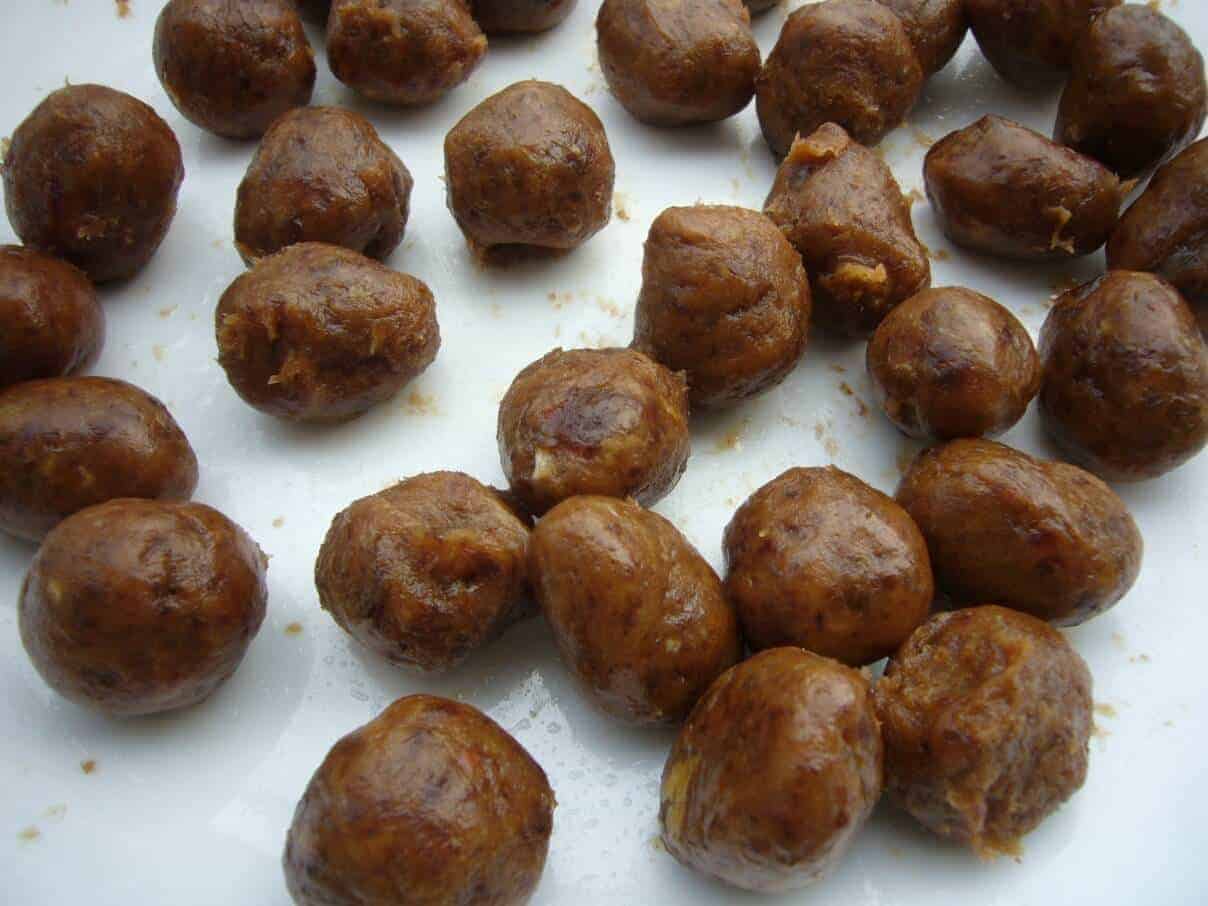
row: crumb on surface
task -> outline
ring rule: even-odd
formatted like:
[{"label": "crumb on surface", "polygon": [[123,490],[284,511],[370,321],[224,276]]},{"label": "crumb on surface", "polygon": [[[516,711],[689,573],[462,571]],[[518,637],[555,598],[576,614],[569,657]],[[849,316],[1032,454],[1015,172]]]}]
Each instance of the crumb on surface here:
[{"label": "crumb on surface", "polygon": [[115,0],[117,17],[121,19],[130,17],[132,11],[131,4],[131,0]]},{"label": "crumb on surface", "polygon": [[281,528],[285,524],[285,520],[283,516],[278,516],[272,520],[272,526],[275,528]]},{"label": "crumb on surface", "polygon": [[600,296],[596,296],[596,302],[598,307],[604,312],[614,318],[620,318],[624,317],[625,313],[613,300]]},{"label": "crumb on surface", "polygon": [[46,810],[43,816],[55,820],[62,820],[65,816],[67,812],[67,806],[64,802],[50,806]]},{"label": "crumb on surface", "polygon": [[1113,719],[1118,716],[1118,712],[1114,706],[1109,703],[1103,702],[1094,704],[1094,712],[1106,718]]},{"label": "crumb on surface", "polygon": [[10,137],[7,136],[0,138],[0,169],[3,169],[3,160],[7,155],[12,143]]},{"label": "crumb on surface", "polygon": [[39,839],[41,835],[40,830],[35,826],[30,826],[19,832],[18,839],[25,843],[33,842]]},{"label": "crumb on surface", "polygon": [[940,248],[933,251],[932,254],[933,259],[939,261],[945,261],[950,259],[951,255],[948,250]]},{"label": "crumb on surface", "polygon": [[921,147],[928,149],[936,143],[936,139],[924,130],[918,127],[914,127],[911,131],[912,136],[917,144]]},{"label": "crumb on surface", "polygon": [[614,192],[614,197],[613,201],[615,213],[619,220],[625,222],[629,222],[631,218],[629,207],[629,202],[626,194],[621,192]]},{"label": "crumb on surface", "polygon": [[1147,654],[1141,653],[1137,655],[1129,657],[1129,663],[1150,663],[1151,661],[1150,657]]},{"label": "crumb on surface", "polygon": [[80,763],[81,771],[86,775],[90,775],[96,772],[97,768],[97,761],[94,759],[86,759]]},{"label": "crumb on surface", "polygon": [[1111,635],[1111,640],[1116,647],[1121,649],[1125,646],[1126,640],[1122,634],[1118,632],[1113,632]]},{"label": "crumb on surface", "polygon": [[925,197],[917,188],[911,188],[904,196],[908,204],[912,207],[916,204],[924,201]]},{"label": "crumb on surface", "polygon": [[418,391],[413,390],[408,395],[405,402],[408,412],[418,415],[433,415],[438,413],[434,396],[422,394]]},{"label": "crumb on surface", "polygon": [[284,630],[285,634],[291,636],[297,636],[303,633],[303,625],[297,621],[288,623]]},{"label": "crumb on surface", "polygon": [[175,305],[159,308],[158,316],[165,319],[172,316],[179,307]]},{"label": "crumb on surface", "polygon": [[842,374],[846,373],[847,369],[844,365],[837,363],[832,363],[828,366],[837,373]]},{"label": "crumb on surface", "polygon": [[154,359],[158,362],[164,361],[166,354],[166,348],[161,344],[156,344],[152,346],[152,352]]}]

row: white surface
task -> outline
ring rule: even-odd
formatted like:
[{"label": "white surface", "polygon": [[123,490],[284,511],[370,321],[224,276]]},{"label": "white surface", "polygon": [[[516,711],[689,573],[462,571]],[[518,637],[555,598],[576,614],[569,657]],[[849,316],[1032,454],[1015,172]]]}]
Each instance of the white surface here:
[{"label": "white surface", "polygon": [[[774,173],[751,108],[722,126],[676,131],[641,128],[609,97],[594,61],[594,0],[584,0],[566,24],[543,37],[496,42],[472,80],[430,109],[409,113],[365,106],[332,79],[321,59],[316,103],[345,104],[367,112],[417,180],[407,241],[389,263],[428,282],[436,294],[444,343],[436,364],[400,399],[343,428],[299,429],[258,414],[237,400],[216,364],[211,314],[220,292],[243,269],[230,243],[234,192],[254,147],[205,135],[178,116],[154,78],[149,37],[159,2],[132,0],[129,18],[118,18],[112,0],[9,0],[0,37],[0,135],[9,133],[45,93],[67,80],[104,82],[149,101],[178,132],[188,169],[176,222],[152,266],[127,286],[104,292],[110,337],[95,372],[129,379],[165,400],[193,441],[203,469],[197,496],[245,526],[271,556],[269,617],[237,676],[204,706],[160,718],[114,724],[58,699],[37,678],[18,642],[14,602],[32,547],[0,537],[0,902],[23,906],[88,902],[92,906],[287,906],[279,856],[295,801],[330,745],[402,694],[424,690],[462,698],[484,709],[514,733],[548,771],[559,799],[550,859],[534,903],[717,904],[758,900],[696,877],[655,847],[658,779],[671,734],[624,730],[591,710],[571,685],[539,620],[522,625],[447,679],[405,675],[355,647],[318,607],[312,581],[313,559],[331,517],[352,500],[415,472],[448,467],[501,483],[493,430],[498,400],[518,369],[553,346],[627,344],[640,276],[641,244],[651,219],[665,206],[702,200],[759,207]],[[782,901],[821,904],[1188,904],[1208,901],[1202,838],[1207,801],[1202,656],[1208,625],[1205,590],[1208,454],[1165,479],[1121,489],[1147,539],[1141,580],[1120,607],[1070,634],[1093,670],[1100,709],[1088,783],[1075,799],[1026,840],[1022,861],[986,864],[925,834],[883,806],[832,880]],[[489,273],[476,268],[443,204],[441,142],[448,128],[475,103],[518,79],[535,76],[561,82],[599,111],[617,160],[618,218],[586,247],[560,261]],[[891,493],[909,446],[876,411],[860,415],[858,398],[869,400],[861,344],[841,346],[814,338],[801,367],[782,387],[727,416],[696,423],[691,466],[677,490],[659,505],[719,567],[721,529],[744,496],[788,466],[834,462]],[[912,120],[882,145],[905,191],[920,187],[924,143],[993,110],[1049,131],[1055,100],[1020,99],[993,76],[969,38],[956,62],[930,83]],[[1037,332],[1056,284],[1095,273],[1103,258],[1058,267],[1014,266],[956,253],[940,236],[924,201],[914,208],[919,235],[936,252],[935,285],[964,284],[998,297]],[[1170,0],[1170,13],[1208,48],[1208,9],[1190,0]],[[1047,452],[1032,413],[1006,439],[1031,452]],[[765,53],[772,47],[786,9],[759,18],[754,27]],[[0,241],[15,241],[5,220]]]}]

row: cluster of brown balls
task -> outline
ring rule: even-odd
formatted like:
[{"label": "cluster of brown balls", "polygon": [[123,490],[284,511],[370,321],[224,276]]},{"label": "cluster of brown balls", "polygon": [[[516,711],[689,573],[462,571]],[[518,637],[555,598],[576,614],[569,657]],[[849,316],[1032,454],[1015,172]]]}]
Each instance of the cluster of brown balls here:
[{"label": "cluster of brown balls", "polygon": [[[840,860],[884,791],[932,832],[989,854],[1010,849],[1084,783],[1091,718],[1091,675],[1060,632],[1116,605],[1139,576],[1143,543],[1112,482],[1150,478],[1177,468],[1208,444],[1208,352],[1193,305],[1208,324],[1208,141],[1192,145],[1208,110],[1203,61],[1181,28],[1151,8],[1098,0],[938,0],[826,0],[794,12],[764,63],[738,0],[604,0],[597,22],[601,66],[616,98],[638,119],[661,127],[726,118],[755,99],[765,138],[782,161],[763,211],[708,205],[668,208],[650,226],[630,348],[554,350],[520,372],[500,404],[497,432],[506,492],[451,471],[416,475],[337,514],[314,565],[319,601],[347,633],[394,664],[426,671],[451,670],[514,623],[540,610],[583,693],[611,718],[637,725],[683,724],[663,774],[660,820],[666,849],[684,864],[742,888],[774,892],[815,882]],[[120,380],[73,376],[94,359],[105,331],[93,284],[132,277],[167,234],[184,174],[177,138],[149,106],[112,89],[87,84],[53,92],[17,130],[2,166],[8,216],[25,246],[0,249],[0,530],[41,543],[20,594],[20,634],[36,669],[64,697],[113,715],[151,714],[200,702],[236,670],[266,613],[265,555],[236,524],[191,498],[199,465],[181,430],[160,402]],[[297,9],[290,0],[171,0],[158,20],[153,59],[168,96],[191,122],[225,137],[262,137],[236,197],[234,239],[249,269],[225,291],[214,314],[219,360],[237,394],[262,412],[302,422],[344,421],[390,398],[434,361],[441,344],[434,297],[425,283],[381,264],[404,238],[413,177],[365,118],[344,109],[308,107],[316,70]],[[539,883],[553,826],[554,795],[543,771],[509,734],[472,707],[420,694],[404,698],[332,748],[300,801],[284,852],[288,887],[297,904],[522,904]],[[752,494],[724,529],[724,578],[652,506],[673,489],[689,463],[691,413],[736,405],[784,381],[805,353],[810,327],[867,342],[867,369],[882,410],[902,432],[935,444],[910,465],[893,499],[836,468],[792,468]],[[527,80],[482,101],[446,136],[448,206],[474,252],[491,266],[575,249],[609,222],[615,167],[600,118],[561,86]],[[1108,273],[1058,299],[1035,346],[1023,325],[998,302],[965,287],[936,287],[899,183],[871,147],[907,117],[926,79],[949,62],[970,26],[994,69],[1024,89],[1067,77],[1053,139],[991,115],[937,142],[924,163],[927,195],[948,237],[982,256],[1044,261],[1086,255],[1107,244]],[[428,104],[471,75],[491,33],[549,29],[572,9],[564,0],[340,0],[300,4],[327,27],[327,58],[336,76],[369,98],[393,104]],[[1039,460],[989,439],[1014,425],[1038,396],[1045,427],[1072,464]],[[1156,171],[1146,190],[1120,217],[1129,182]],[[890,658],[875,686],[864,667]]]}]

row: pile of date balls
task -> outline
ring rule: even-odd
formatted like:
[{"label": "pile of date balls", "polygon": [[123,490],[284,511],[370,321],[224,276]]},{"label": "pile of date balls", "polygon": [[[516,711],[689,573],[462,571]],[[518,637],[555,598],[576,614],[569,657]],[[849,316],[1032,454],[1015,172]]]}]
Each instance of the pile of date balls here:
[{"label": "pile of date balls", "polygon": [[[500,406],[497,430],[507,492],[451,471],[420,474],[353,504],[335,517],[314,567],[320,604],[357,641],[401,667],[448,671],[539,607],[583,693],[611,719],[639,725],[683,725],[663,772],[660,817],[665,848],[682,863],[741,888],[775,892],[816,882],[840,860],[883,792],[934,833],[985,854],[1007,852],[1084,783],[1093,701],[1088,667],[1054,626],[1078,625],[1118,603],[1139,574],[1143,541],[1126,507],[1106,483],[1158,477],[1198,454],[1208,437],[1208,141],[1194,144],[1207,112],[1203,61],[1183,30],[1153,8],[1110,0],[827,0],[794,11],[765,62],[750,32],[750,9],[735,0],[603,0],[597,22],[601,68],[616,99],[637,119],[660,127],[723,120],[755,99],[762,131],[781,164],[763,211],[703,205],[664,210],[649,228],[631,348],[554,350],[518,374]],[[81,376],[104,341],[104,320],[93,285],[132,278],[151,258],[171,225],[184,172],[177,138],[150,106],[108,87],[78,84],[51,93],[19,127],[2,164],[7,213],[24,246],[0,248],[0,529],[40,543],[19,598],[20,637],[39,674],[65,698],[114,716],[152,714],[201,702],[236,670],[266,613],[266,556],[237,524],[192,498],[199,466],[186,437],[162,403],[122,380]],[[316,76],[313,53],[291,0],[170,0],[157,21],[153,60],[167,94],[186,119],[223,137],[261,140],[235,199],[234,240],[250,269],[231,284],[214,313],[220,365],[247,404],[285,420],[338,423],[390,398],[434,361],[441,344],[434,297],[424,282],[380,264],[404,238],[413,177],[362,115],[308,105]],[[542,769],[509,734],[470,705],[414,694],[334,745],[298,804],[283,862],[297,904],[521,904],[539,883],[552,830],[554,795]],[[867,367],[881,409],[902,432],[928,442],[891,498],[837,468],[792,468],[752,494],[725,529],[722,579],[670,522],[647,509],[674,488],[689,462],[689,413],[733,406],[782,382],[804,354],[811,322],[832,335],[867,340]],[[561,86],[526,80],[482,101],[450,131],[444,144],[449,211],[486,265],[571,252],[609,222],[615,166],[600,118]],[[935,286],[898,182],[871,147],[906,119],[927,79],[950,61],[969,27],[1000,76],[1027,91],[1066,80],[1052,139],[992,115],[938,141],[925,158],[926,194],[949,239],[986,259],[1065,260],[1107,247],[1107,273],[1059,297],[1038,344],[1008,309],[971,289]],[[429,104],[473,74],[490,34],[543,31],[565,19],[575,0],[337,0],[298,4],[327,28],[327,59],[337,78],[376,102]],[[1045,428],[1070,463],[1042,461],[988,439],[1014,426],[1037,395]],[[1153,174],[1143,194],[1120,216],[1134,182]],[[875,687],[861,668],[890,658]]]}]

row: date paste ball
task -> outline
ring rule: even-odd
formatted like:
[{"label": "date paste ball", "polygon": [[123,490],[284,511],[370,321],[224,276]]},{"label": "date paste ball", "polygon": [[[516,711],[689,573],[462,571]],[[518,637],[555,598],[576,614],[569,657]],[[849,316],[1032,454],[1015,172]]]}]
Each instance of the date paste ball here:
[{"label": "date paste ball", "polygon": [[84,369],[94,361],[104,342],[105,319],[92,284],[80,270],[64,261],[21,246],[0,246],[0,388],[32,379],[59,377]]},{"label": "date paste ball", "polygon": [[933,441],[1004,433],[1021,418],[1040,387],[1040,363],[1030,335],[1012,312],[984,295],[958,286],[924,290],[894,309],[877,328],[867,349],[867,368],[876,399],[893,424],[910,437]]},{"label": "date paste ball", "polygon": [[582,244],[609,223],[616,170],[603,125],[593,111],[559,85],[532,80],[519,82],[484,100],[460,120],[446,136],[444,147],[448,207],[472,249],[485,258],[507,261],[509,251],[570,250]]},{"label": "date paste ball", "polygon": [[863,666],[891,654],[929,614],[935,589],[925,542],[913,520],[896,502],[849,473],[830,467],[790,469],[754,493],[738,510],[725,530],[726,593],[737,609],[744,636],[754,651],[788,645],[803,648],[852,666]]},{"label": "date paste ball", "polygon": [[760,66],[760,52],[750,27],[750,13],[739,0],[603,0],[596,23],[600,67],[614,96],[637,119],[653,125],[671,126],[723,120],[743,110],[751,100]]},{"label": "date paste ball", "polygon": [[691,408],[718,408],[755,396],[783,381],[801,358],[807,342],[811,305],[810,287],[800,257],[771,220],[756,211],[735,207],[700,205],[668,208],[655,219],[646,241],[642,271],[642,285],[635,312],[634,347],[687,378]]},{"label": "date paste ball", "polygon": [[279,118],[265,134],[238,189],[235,213],[235,245],[248,265],[291,244],[309,241],[339,245],[378,259],[386,259],[402,241],[409,211],[413,178],[396,154],[381,140],[372,124],[360,114],[331,106],[295,109]]},{"label": "date paste ball", "polygon": [[885,744],[886,789],[890,797],[934,834],[971,846],[982,856],[1018,852],[1018,840],[1074,794],[1085,782],[1092,717],[1092,680],[1086,664],[1061,633],[1033,617],[998,606],[981,606],[934,616],[918,630],[893,658],[873,694]]},{"label": "date paste ball", "polygon": [[293,0],[171,0],[160,14],[155,31],[153,55],[156,71],[166,93],[183,116],[195,125],[222,136],[237,139],[260,137],[281,113],[309,103],[316,78],[315,60]]},{"label": "date paste ball", "polygon": [[894,12],[902,22],[908,37],[917,54],[925,77],[930,77],[945,67],[958,50],[967,33],[967,24],[962,0],[876,0],[882,5]]},{"label": "date paste ball", "polygon": [[1141,535],[1124,503],[1101,479],[1067,463],[1043,461],[1001,444],[983,439],[960,439],[926,451],[914,461],[899,486],[896,499],[913,518],[925,537],[938,591],[948,606],[965,607],[993,601],[1063,626],[1078,625],[1115,605],[1129,590],[1139,574],[1143,549]]},{"label": "date paste ball", "polygon": [[487,50],[487,40],[470,14],[467,0],[333,0],[327,23],[327,55],[334,77],[368,98],[388,105],[411,106],[431,103],[467,79],[479,63]]},{"label": "date paste ball", "polygon": [[202,504],[129,499],[118,499],[83,510],[60,523],[43,541],[23,584],[18,611],[21,639],[36,669],[51,688],[73,702],[113,716],[145,715],[187,707],[207,698],[236,671],[266,614],[266,559],[256,543],[230,519]]},{"label": "date paste ball", "polygon": [[321,604],[351,636],[395,664],[433,671],[451,669],[530,612],[526,563],[529,529],[496,491],[459,472],[437,472],[414,476],[374,495],[356,501],[335,517],[318,555],[314,574]]},{"label": "date paste ball", "polygon": [[577,0],[472,0],[472,13],[480,28],[489,35],[531,33],[544,31],[556,26],[566,19],[576,6]]},{"label": "date paste ball", "polygon": [[1208,441],[1208,350],[1192,312],[1171,284],[1148,273],[1113,271],[1092,282],[1064,294],[1050,312],[1040,335],[1045,377],[1040,396],[1042,421],[1066,458],[1110,481],[1128,481],[1156,477],[1177,467],[1199,453]]},{"label": "date paste ball", "polygon": [[563,501],[537,523],[530,549],[530,567],[535,594],[556,639],[564,661],[584,689],[604,712],[638,726],[681,722],[716,678],[741,658],[742,646],[734,610],[724,597],[721,582],[712,568],[668,520],[631,502],[608,497],[580,496]]},{"label": "date paste ball", "polygon": [[251,406],[277,417],[304,422],[335,422],[352,418],[391,398],[429,366],[441,345],[434,298],[425,283],[343,247],[308,242],[290,246],[260,261],[234,281],[220,299],[215,315],[219,362],[236,392]]},{"label": "date paste ball", "polygon": [[398,700],[375,719],[337,742],[311,779],[293,817],[282,859],[289,892],[297,906],[519,906],[528,902],[542,875],[553,824],[554,794],[543,770],[516,740],[491,719],[469,705],[429,695],[412,695]]},{"label": "date paste ball", "polygon": [[797,135],[808,135],[827,123],[839,124],[861,144],[874,145],[904,121],[920,96],[924,74],[901,20],[885,6],[873,0],[828,0],[799,8],[789,16],[756,82],[757,115],[766,141],[777,156],[786,154]]},{"label": "date paste ball", "polygon": [[651,506],[672,490],[685,470],[690,448],[686,381],[636,350],[600,349],[555,350],[520,371],[502,401],[498,415],[497,437],[503,468],[513,492],[528,511],[539,515],[570,496],[589,494],[634,499],[643,506]]},{"label": "date paste ball", "polygon": [[158,249],[176,213],[177,195],[185,174],[179,144],[170,127],[148,105],[126,94],[101,85],[71,85],[49,94],[17,128],[2,166],[7,212],[14,230],[26,245],[69,261],[98,283],[128,278],[142,269]]},{"label": "date paste ball", "polygon": [[723,674],[691,713],[671,751],[662,776],[660,819],[664,846],[682,864],[733,885],[753,891],[778,892],[804,887],[827,876],[842,859],[878,801],[883,784],[883,747],[867,681],[858,671],[801,649],[784,647],[762,652]]},{"label": "date paste ball", "polygon": [[871,151],[851,139],[841,126],[826,124],[807,137],[798,137],[780,166],[764,207],[765,214],[777,225],[801,255],[812,284],[815,322],[830,332],[853,337],[867,337],[896,305],[930,285],[931,275],[928,253],[915,234],[909,205],[889,167]]}]

